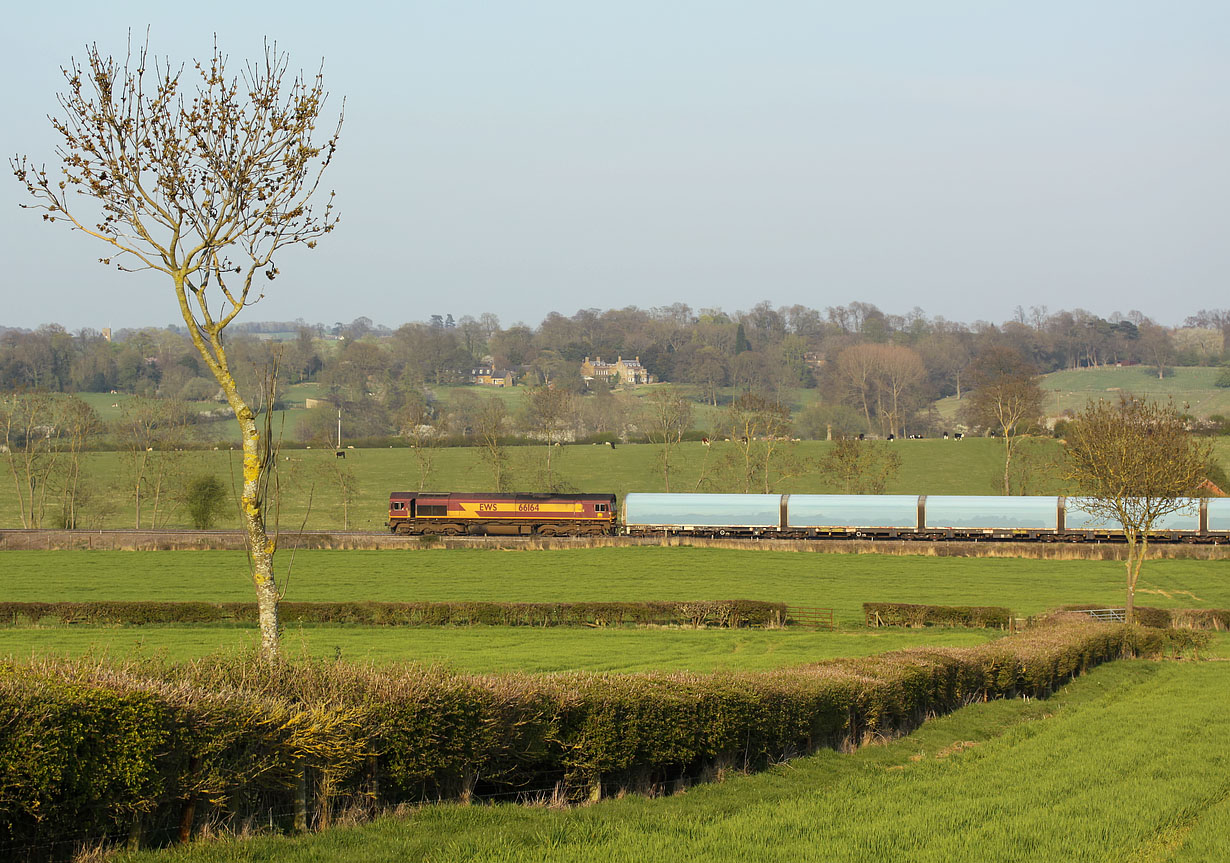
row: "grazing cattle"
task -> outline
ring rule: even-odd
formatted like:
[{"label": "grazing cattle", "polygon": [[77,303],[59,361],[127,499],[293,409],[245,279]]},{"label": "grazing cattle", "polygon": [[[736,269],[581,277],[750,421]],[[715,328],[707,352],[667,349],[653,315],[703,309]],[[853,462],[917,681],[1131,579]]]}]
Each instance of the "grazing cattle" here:
[{"label": "grazing cattle", "polygon": [[708,437],[703,437],[701,440],[702,445],[706,447],[711,447],[711,442]]},{"label": "grazing cattle", "polygon": [[953,435],[954,440],[961,440],[963,437],[963,433],[959,432],[958,432]]},{"label": "grazing cattle", "polygon": [[612,449],[613,451],[616,447],[616,444],[612,441],[607,441],[606,443],[608,447]]},{"label": "grazing cattle", "polygon": [[895,435],[891,433],[886,437],[889,442],[893,442],[895,439]]}]

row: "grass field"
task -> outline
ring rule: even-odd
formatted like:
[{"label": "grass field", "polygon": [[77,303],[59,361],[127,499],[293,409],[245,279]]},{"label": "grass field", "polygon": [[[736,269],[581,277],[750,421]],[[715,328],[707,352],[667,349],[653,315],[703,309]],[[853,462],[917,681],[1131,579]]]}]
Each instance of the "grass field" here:
[{"label": "grass field", "polygon": [[[351,473],[350,526],[354,529],[383,529],[389,491],[419,489],[420,476],[414,451],[407,448],[350,450],[343,462],[330,450],[285,450],[279,463],[282,486],[282,524],[297,529],[306,516],[308,528],[341,529],[345,521],[337,474],[339,468]],[[938,440],[902,441],[893,444],[902,461],[901,470],[886,489],[889,493],[932,494],[995,494],[1003,480],[1001,444],[991,439],[972,439],[959,442]],[[662,491],[664,487],[656,445],[620,445],[614,450],[604,446],[580,445],[562,447],[554,456],[554,469],[576,491],[624,494],[630,491]],[[133,527],[135,518],[128,459],[123,453],[105,452],[84,455],[87,497],[81,526],[91,529]],[[429,490],[491,491],[493,482],[477,448],[443,448],[430,452],[433,468],[425,487]],[[672,473],[672,491],[695,491],[703,474],[710,478],[699,491],[742,491],[723,479],[719,466],[733,445],[718,441],[711,448],[692,442],[679,446]],[[180,475],[189,477],[208,472],[220,478],[230,489],[237,481],[241,458],[237,450],[174,453]],[[512,487],[528,491],[544,488],[538,472],[545,447],[512,447]],[[0,528],[21,527],[13,482],[9,477],[0,482]],[[774,484],[776,491],[820,493],[838,491],[814,472]],[[188,526],[186,512],[168,495],[163,498],[159,526]],[[828,450],[827,442],[802,442],[797,445],[800,455],[814,460]],[[149,527],[153,519],[151,496],[146,490],[142,526]],[[1058,445],[1046,439],[1047,449],[1058,453]]]},{"label": "grass field", "polygon": [[1044,701],[1003,701],[969,706],[894,742],[844,754],[825,751],[755,776],[736,776],[661,799],[631,796],[571,810],[506,805],[430,805],[362,827],[331,830],[319,835],[205,843],[176,851],[126,858],[135,861],[405,861],[658,861],[835,860],[874,863],[891,860],[943,863],[1050,863],[1161,863],[1211,863],[1224,860],[1230,828],[1230,754],[1223,743],[1230,732],[1230,663],[1153,663],[1124,661],[1101,667]]},{"label": "grass field", "polygon": [[[1179,405],[1189,405],[1194,416],[1230,415],[1230,389],[1214,387],[1214,383],[1223,371],[1218,367],[1182,367],[1171,369],[1166,377],[1159,380],[1155,371],[1145,366],[1080,369],[1056,372],[1042,376],[1039,384],[1047,397],[1043,406],[1047,415],[1057,416],[1068,410],[1077,411],[1084,409],[1089,401],[1101,399],[1117,400],[1119,396],[1129,394],[1161,400],[1172,398]],[[955,417],[960,404],[954,396],[935,403],[941,415],[947,418]]]},{"label": "grass field", "polygon": [[[1061,604],[1084,602],[1123,603],[1123,564],[1112,561],[1062,561],[862,555],[829,555],[713,549],[640,547],[545,551],[454,550],[388,551],[303,551],[296,554],[293,571],[280,580],[286,599],[298,601],[416,601],[479,600],[519,602],[554,601],[751,599],[835,608],[839,621],[862,624],[862,602],[889,601],[955,605],[1001,605],[1024,617]],[[0,600],[21,601],[160,600],[251,601],[252,592],[243,552],[6,551]],[[1140,603],[1172,608],[1230,608],[1230,567],[1223,561],[1153,560],[1145,566],[1138,590]]]},{"label": "grass field", "polygon": [[[474,673],[591,671],[595,672],[759,670],[792,666],[831,658],[861,656],[914,646],[971,646],[1002,635],[998,630],[890,629],[831,632],[800,630],[587,629],[482,627],[412,628],[290,625],[284,635],[284,649],[289,656],[377,663],[413,661]],[[254,628],[217,626],[57,627],[0,628],[0,657],[22,659],[37,655],[159,656],[174,661],[195,659],[219,651],[246,651],[255,649],[259,641]]]}]

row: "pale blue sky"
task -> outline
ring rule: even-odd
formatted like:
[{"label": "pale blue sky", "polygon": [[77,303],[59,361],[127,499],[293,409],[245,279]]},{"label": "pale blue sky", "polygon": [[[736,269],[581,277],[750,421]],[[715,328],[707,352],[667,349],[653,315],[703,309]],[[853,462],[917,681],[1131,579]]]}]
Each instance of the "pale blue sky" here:
[{"label": "pale blue sky", "polygon": [[[861,300],[901,314],[915,306],[953,320],[1005,320],[1016,305],[1147,313],[1171,324],[1202,307],[1230,306],[1226,233],[1230,184],[1230,5],[1223,2],[757,2],[555,2],[279,3],[84,3],[73,0],[9,9],[2,44],[4,149],[50,160],[54,142],[45,119],[62,84],[58,69],[90,42],[120,53],[129,28],[177,60],[208,55],[214,34],[235,60],[256,56],[268,35],[310,71],[323,59],[335,106],[348,99],[342,146],[328,182],[337,192],[344,223],[314,251],[287,253],[269,296],[247,319],[351,320],[362,315],[390,325],[438,314],[497,313],[505,323],[588,307],[690,305],[748,308],[760,300],[819,307]],[[18,209],[22,189],[10,178],[0,198],[5,265],[2,325],[128,326],[177,322],[169,285],[153,274],[121,275],[95,264],[102,247]]]}]

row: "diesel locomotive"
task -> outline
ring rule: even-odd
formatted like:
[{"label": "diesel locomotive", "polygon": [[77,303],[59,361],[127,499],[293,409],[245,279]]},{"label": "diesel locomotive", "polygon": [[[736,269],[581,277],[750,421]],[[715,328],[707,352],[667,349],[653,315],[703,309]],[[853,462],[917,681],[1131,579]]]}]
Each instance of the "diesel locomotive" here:
[{"label": "diesel locomotive", "polygon": [[389,499],[388,525],[392,533],[414,535],[457,535],[574,536],[612,534],[615,526],[615,496],[599,494],[495,493],[449,493],[393,492]]}]

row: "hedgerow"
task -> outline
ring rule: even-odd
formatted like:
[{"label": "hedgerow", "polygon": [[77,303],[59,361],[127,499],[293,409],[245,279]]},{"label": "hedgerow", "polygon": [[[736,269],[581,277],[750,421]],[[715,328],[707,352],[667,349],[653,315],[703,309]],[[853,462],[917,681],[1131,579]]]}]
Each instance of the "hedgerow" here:
[{"label": "hedgerow", "polygon": [[1011,613],[1009,609],[1001,607],[976,607],[925,605],[884,602],[869,602],[863,604],[865,619],[870,626],[895,626],[918,627],[933,625],[940,626],[954,626],[978,628],[1009,628]]},{"label": "hedgerow", "polygon": [[340,810],[372,809],[415,800],[536,792],[597,796],[614,788],[671,782],[722,763],[750,769],[821,746],[850,747],[873,735],[892,735],[911,729],[926,718],[984,698],[1043,695],[1095,664],[1129,653],[1163,653],[1169,645],[1162,631],[1069,620],[966,649],[917,649],[762,673],[600,675],[596,674],[469,676],[418,666],[373,667],[334,662],[260,663],[247,656],[178,665],[60,660],[0,664],[0,856],[24,853],[48,840],[146,837],[153,844],[186,837],[204,821],[238,830],[255,819],[285,827],[323,827]]},{"label": "hedgerow", "polygon": [[[500,626],[572,626],[677,625],[733,627],[783,625],[786,619],[786,604],[749,600],[685,602],[567,602],[545,603],[471,602],[282,602],[278,608],[284,623],[339,623],[397,626],[491,625]],[[192,623],[255,623],[258,614],[254,603],[163,602],[159,601],[101,601],[97,602],[0,602],[0,624],[38,623],[138,625]]]}]

